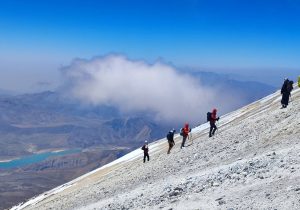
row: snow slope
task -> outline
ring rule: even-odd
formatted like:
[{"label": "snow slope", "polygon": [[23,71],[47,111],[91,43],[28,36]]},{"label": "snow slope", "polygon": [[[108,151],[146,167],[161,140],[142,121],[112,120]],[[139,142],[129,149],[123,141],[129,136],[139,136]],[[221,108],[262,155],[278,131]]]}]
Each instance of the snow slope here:
[{"label": "snow slope", "polygon": [[218,130],[213,138],[208,138],[208,123],[198,126],[192,130],[192,141],[188,141],[188,146],[180,151],[180,136],[176,136],[176,144],[170,155],[166,155],[167,147],[167,140],[163,139],[150,144],[150,161],[143,164],[142,159],[142,150],[138,149],[100,168],[59,187],[12,208],[17,209],[300,209],[300,89],[296,87],[292,93],[292,101],[287,109],[280,109],[280,93],[277,92],[245,107],[221,117]]}]

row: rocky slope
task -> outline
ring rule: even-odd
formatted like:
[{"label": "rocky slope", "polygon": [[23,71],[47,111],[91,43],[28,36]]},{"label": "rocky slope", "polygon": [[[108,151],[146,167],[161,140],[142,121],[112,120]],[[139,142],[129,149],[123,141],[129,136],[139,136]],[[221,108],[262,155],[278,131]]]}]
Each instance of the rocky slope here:
[{"label": "rocky slope", "polygon": [[142,151],[138,149],[107,165],[66,184],[32,199],[21,205],[15,207],[12,209],[181,209],[300,209],[300,89],[296,88],[292,94],[292,101],[287,109],[280,109],[280,93],[277,92],[263,99],[222,117],[219,123],[219,129],[213,138],[208,138],[208,124],[201,125],[192,131],[192,140],[188,141],[189,146],[180,150],[180,137],[175,138],[177,143],[170,155],[166,155],[167,145],[166,138],[152,143],[150,147],[150,162],[142,163]]}]

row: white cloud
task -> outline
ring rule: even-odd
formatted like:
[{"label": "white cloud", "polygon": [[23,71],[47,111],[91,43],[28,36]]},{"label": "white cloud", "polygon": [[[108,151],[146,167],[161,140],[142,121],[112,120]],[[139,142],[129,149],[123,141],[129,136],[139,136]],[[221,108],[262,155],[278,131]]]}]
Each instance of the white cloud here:
[{"label": "white cloud", "polygon": [[220,98],[218,90],[201,86],[197,80],[188,75],[179,73],[172,67],[166,64],[159,62],[153,64],[149,64],[141,60],[130,60],[124,56],[120,55],[108,55],[103,57],[99,57],[89,60],[78,59],[73,61],[69,66],[64,67],[62,71],[66,82],[67,91],[72,96],[86,103],[90,103],[95,105],[106,104],[118,107],[124,113],[140,111],[148,111],[154,114],[155,119],[170,122],[189,122],[194,123],[199,122],[215,104],[218,97],[218,104],[226,103],[233,104],[234,101],[232,96],[228,102],[228,97],[223,91]]}]

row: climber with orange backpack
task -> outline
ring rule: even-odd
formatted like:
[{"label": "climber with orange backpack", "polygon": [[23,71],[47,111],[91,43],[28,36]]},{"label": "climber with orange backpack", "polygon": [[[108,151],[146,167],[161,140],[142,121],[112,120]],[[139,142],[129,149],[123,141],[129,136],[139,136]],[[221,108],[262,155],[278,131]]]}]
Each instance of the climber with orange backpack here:
[{"label": "climber with orange backpack", "polygon": [[189,125],[188,123],[185,123],[185,125],[182,129],[181,127],[180,134],[183,138],[182,140],[181,149],[186,146],[185,145],[186,140],[189,136],[189,132],[191,132],[191,128],[190,130]]}]

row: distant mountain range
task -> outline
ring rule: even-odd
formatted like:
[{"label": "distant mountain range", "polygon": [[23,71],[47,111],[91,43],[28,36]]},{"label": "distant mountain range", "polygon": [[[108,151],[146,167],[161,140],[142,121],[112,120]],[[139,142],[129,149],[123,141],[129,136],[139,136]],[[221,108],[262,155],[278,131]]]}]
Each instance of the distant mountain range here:
[{"label": "distant mountain range", "polygon": [[16,93],[15,92],[3,89],[0,89],[0,96],[7,96],[12,95],[16,95]]},{"label": "distant mountain range", "polygon": [[121,117],[117,110],[111,107],[101,106],[103,107],[84,107],[70,101],[67,101],[57,93],[53,92],[43,92],[35,94],[27,94],[18,96],[6,97],[0,97],[0,134],[1,138],[0,145],[0,158],[5,159],[13,158],[44,150],[49,150],[57,148],[87,148],[97,146],[126,146],[130,148],[134,148],[146,139],[154,139],[159,137],[166,131],[149,119],[139,116]]},{"label": "distant mountain range", "polygon": [[[178,125],[164,125],[151,119],[148,115],[144,115],[140,113],[129,116],[122,115],[116,108],[107,106],[85,106],[76,101],[65,98],[58,93],[49,91],[35,94],[27,94],[15,96],[0,96],[0,159],[7,159],[25,155],[42,150],[56,148],[87,148],[97,146],[109,145],[114,146],[127,146],[132,149],[145,140],[160,138],[163,135],[171,128]],[[191,74],[204,86],[213,86],[221,91],[226,91],[235,95],[244,96],[239,105],[238,103],[232,109],[242,106],[258,99],[274,91],[275,88],[258,82],[246,82],[234,80],[225,75],[221,75],[209,72],[192,72]]]},{"label": "distant mountain range", "polygon": [[253,81],[241,81],[234,79],[233,78],[230,74],[219,74],[211,72],[193,71],[188,71],[189,74],[193,75],[193,77],[197,78],[202,85],[209,87],[213,86],[214,87],[219,89],[220,90],[225,90],[232,93],[237,94],[240,96],[243,96],[243,103],[245,104],[240,104],[237,106],[241,106],[247,104],[267,95],[276,90],[276,88],[270,85],[259,82]]}]

